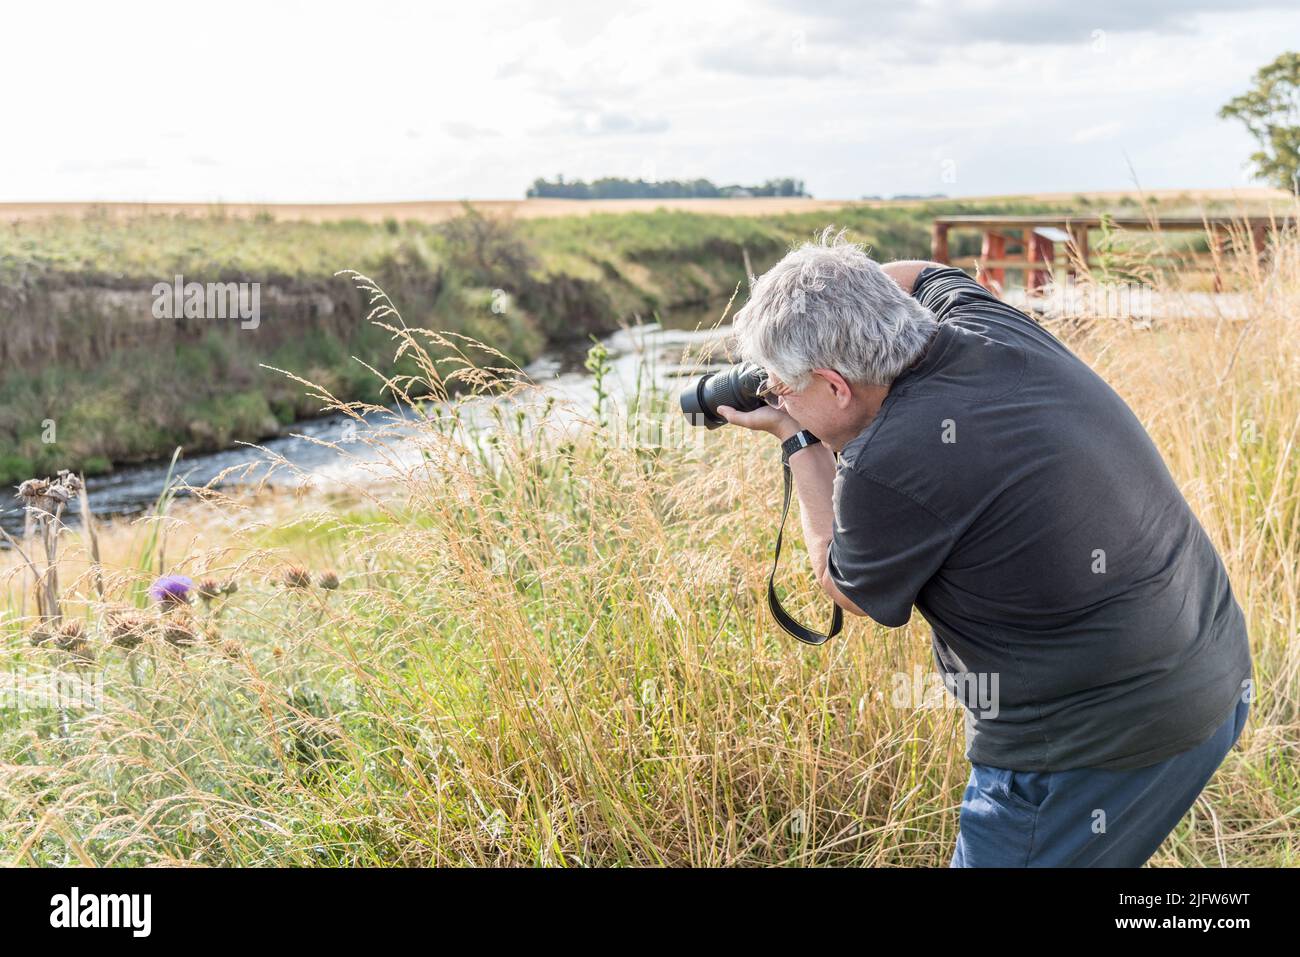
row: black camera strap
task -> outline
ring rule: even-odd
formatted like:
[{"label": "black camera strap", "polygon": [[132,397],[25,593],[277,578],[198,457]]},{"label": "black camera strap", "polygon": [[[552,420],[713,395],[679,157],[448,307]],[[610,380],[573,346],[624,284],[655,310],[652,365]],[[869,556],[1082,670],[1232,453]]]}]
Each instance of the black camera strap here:
[{"label": "black camera strap", "polygon": [[774,582],[782,544],[783,531],[789,509],[792,492],[792,473],[788,463],[783,458],[784,497],[783,510],[776,540],[772,571],[769,577],[768,604],[771,613],[781,627],[794,638],[811,645],[820,645],[841,631],[843,622],[843,609],[835,603],[829,631],[824,634],[812,630],[798,623],[781,605],[776,593]]}]

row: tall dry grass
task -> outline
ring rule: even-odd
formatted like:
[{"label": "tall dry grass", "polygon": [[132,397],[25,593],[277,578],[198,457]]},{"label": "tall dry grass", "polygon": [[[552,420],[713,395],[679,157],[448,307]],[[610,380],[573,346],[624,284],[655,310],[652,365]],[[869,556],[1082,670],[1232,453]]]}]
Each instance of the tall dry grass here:
[{"label": "tall dry grass", "polygon": [[[553,407],[492,404],[491,393],[530,394],[513,368],[429,358],[429,345],[478,346],[411,328],[376,294],[377,314],[436,397],[459,375],[481,395],[423,409],[415,423],[359,424],[360,438],[382,462],[371,479],[352,482],[346,507],[314,500],[271,521],[231,499],[149,520],[177,525],[223,515],[226,530],[211,544],[191,533],[166,561],[165,571],[239,582],[237,593],[174,611],[137,608],[146,638],[130,653],[107,642],[142,584],[136,530],[101,531],[101,567],[73,535],[63,549],[64,616],[84,618],[97,658],[91,666],[25,640],[31,621],[4,618],[4,671],[19,684],[55,674],[93,676],[102,691],[88,707],[40,706],[0,711],[0,862],[21,864],[802,865],[946,866],[966,776],[961,715],[943,688],[920,700],[902,687],[934,692],[929,634],[921,618],[892,631],[857,618],[820,650],[796,644],[772,625],[763,600],[781,481],[774,447],[736,429],[655,449],[629,439],[624,419],[595,409],[567,428]],[[1295,446],[1300,420],[1300,348],[1294,337],[1300,294],[1300,241],[1279,241],[1268,272],[1238,277],[1252,293],[1246,321],[1159,322],[1144,330],[1117,321],[1061,323],[1056,330],[1119,389],[1145,423],[1226,562],[1251,628],[1258,692],[1248,730],[1193,810],[1152,860],[1153,865],[1286,865],[1297,854],[1300,498]],[[795,615],[815,621],[827,612],[796,545],[782,563]],[[475,442],[466,425],[488,409],[493,438]],[[645,411],[673,416],[672,397],[645,395]],[[409,436],[402,455],[384,441],[390,428]],[[178,615],[197,640],[173,644]],[[339,588],[319,586],[326,565],[338,571]]]}]

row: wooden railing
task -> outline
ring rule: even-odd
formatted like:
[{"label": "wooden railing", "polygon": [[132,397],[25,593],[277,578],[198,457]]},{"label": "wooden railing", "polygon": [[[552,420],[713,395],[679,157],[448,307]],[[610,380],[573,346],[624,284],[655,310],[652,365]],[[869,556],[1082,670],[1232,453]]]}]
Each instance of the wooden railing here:
[{"label": "wooden railing", "polygon": [[[1092,267],[1090,233],[1103,228],[1102,216],[1011,215],[1007,216],[943,216],[933,220],[931,258],[935,261],[976,269],[980,283],[1000,294],[1005,287],[1007,269],[1023,271],[1026,292],[1032,294],[1060,267],[1070,276],[1076,275],[1080,266]],[[1167,257],[1181,264],[1203,265],[1214,270],[1215,290],[1223,288],[1219,267],[1235,237],[1247,236],[1257,256],[1265,253],[1269,231],[1295,225],[1294,217],[1247,216],[1187,217],[1106,217],[1109,225],[1122,230],[1161,232],[1202,232],[1210,236],[1214,249],[1209,253],[1182,253]],[[983,235],[980,255],[952,261],[949,254],[949,236],[953,229],[979,230]],[[1023,253],[1018,257],[1007,253],[1011,244],[1020,244]]]}]

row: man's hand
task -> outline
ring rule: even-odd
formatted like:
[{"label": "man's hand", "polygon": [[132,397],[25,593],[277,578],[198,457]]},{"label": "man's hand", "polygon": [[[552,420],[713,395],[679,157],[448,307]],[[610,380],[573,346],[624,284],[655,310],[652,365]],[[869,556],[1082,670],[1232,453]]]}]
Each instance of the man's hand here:
[{"label": "man's hand", "polygon": [[728,406],[717,406],[717,413],[729,423],[753,430],[766,432],[775,436],[783,442],[801,429],[800,424],[788,412],[766,405],[758,409],[748,412],[739,412]]}]

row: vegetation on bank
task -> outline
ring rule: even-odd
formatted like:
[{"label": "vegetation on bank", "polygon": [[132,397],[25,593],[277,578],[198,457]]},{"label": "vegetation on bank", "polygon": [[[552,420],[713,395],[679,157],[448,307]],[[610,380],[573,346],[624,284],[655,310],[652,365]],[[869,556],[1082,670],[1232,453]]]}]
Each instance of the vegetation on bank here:
[{"label": "vegetation on bank", "polygon": [[[310,501],[277,519],[240,514],[243,500],[169,514],[98,535],[63,531],[57,553],[59,622],[42,621],[33,605],[37,539],[0,569],[0,735],[0,865],[791,865],[946,866],[967,776],[960,709],[932,675],[929,633],[919,614],[902,630],[850,618],[843,634],[817,650],[797,644],[771,623],[764,598],[780,492],[780,465],[767,437],[730,429],[656,447],[625,433],[628,420],[590,409],[577,433],[563,433],[544,407],[532,422],[503,413],[489,442],[465,444],[454,402],[415,435],[424,454],[393,463],[393,483],[358,482],[349,505]],[[1064,322],[1052,328],[1119,391],[1145,425],[1224,560],[1247,618],[1256,669],[1250,720],[1237,746],[1152,861],[1152,866],[1294,866],[1300,851],[1300,737],[1300,433],[1299,242],[1290,239],[1263,275],[1243,263],[1239,282],[1251,290],[1245,321],[1173,320],[1146,329],[1114,320]],[[826,610],[795,536],[783,559],[779,585],[797,617],[815,622]],[[420,350],[444,344],[420,330],[396,333],[428,390],[442,395],[447,367]],[[645,398],[647,412],[681,419],[663,394]],[[186,516],[216,530],[188,545]],[[88,700],[54,699],[53,687],[73,696],[80,680]]]},{"label": "vegetation on bank", "polygon": [[[338,271],[352,268],[373,277],[400,303],[410,324],[476,337],[522,366],[551,344],[611,331],[634,317],[670,316],[674,309],[721,308],[744,279],[745,256],[757,274],[830,221],[845,227],[882,259],[928,255],[930,218],[938,212],[1029,212],[1051,207],[1043,203],[970,204],[949,202],[756,217],[662,211],[506,222],[468,213],[447,223],[276,222],[271,218],[152,216],[123,220],[102,216],[9,223],[0,232],[0,484],[68,468],[94,474],[119,463],[162,457],[178,445],[193,453],[266,437],[291,421],[321,412],[320,404],[268,365],[319,381],[343,400],[380,400],[379,386],[363,365],[383,362],[393,346],[388,334],[362,321],[369,304]],[[261,288],[261,321],[256,329],[242,329],[235,320],[157,320],[152,313],[152,288],[179,275],[187,282],[257,282]],[[973,254],[978,237],[968,235],[954,245],[953,255]]]}]

